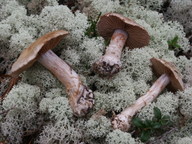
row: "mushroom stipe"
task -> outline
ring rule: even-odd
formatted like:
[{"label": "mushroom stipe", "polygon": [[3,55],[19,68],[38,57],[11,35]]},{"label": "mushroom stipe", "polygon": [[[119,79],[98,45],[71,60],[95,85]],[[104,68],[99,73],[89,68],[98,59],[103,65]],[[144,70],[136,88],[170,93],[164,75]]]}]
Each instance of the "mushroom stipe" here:
[{"label": "mushroom stipe", "polygon": [[52,74],[56,76],[61,83],[66,87],[67,94],[69,95],[69,102],[71,107],[73,111],[76,116],[84,116],[88,111],[88,110],[92,108],[94,103],[94,96],[91,90],[89,89],[84,85],[82,83],[79,76],[78,75],[68,64],[61,59],[55,54],[50,50],[49,50],[38,59],[38,62],[48,69]]}]

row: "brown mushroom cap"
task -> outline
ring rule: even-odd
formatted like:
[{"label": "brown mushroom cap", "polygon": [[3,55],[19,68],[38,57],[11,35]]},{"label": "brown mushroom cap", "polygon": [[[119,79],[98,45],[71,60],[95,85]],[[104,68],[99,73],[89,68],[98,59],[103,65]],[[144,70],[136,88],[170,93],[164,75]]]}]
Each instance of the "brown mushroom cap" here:
[{"label": "brown mushroom cap", "polygon": [[182,80],[182,76],[181,74],[173,64],[164,60],[156,58],[152,58],[151,60],[150,58],[152,65],[153,69],[155,73],[157,76],[161,76],[161,75],[166,73],[167,74],[169,75],[170,79],[170,84],[168,86],[170,89],[171,90],[174,92],[178,90],[183,91],[184,89],[184,84]]},{"label": "brown mushroom cap", "polygon": [[142,27],[134,21],[119,14],[113,13],[108,13],[100,17],[100,19],[97,24],[97,28],[99,35],[100,35],[105,38],[103,39],[110,40],[112,36],[112,35],[116,29],[120,29],[123,30],[128,33],[128,38],[126,42],[125,46],[127,46],[131,49],[135,48],[139,48],[145,46],[149,44],[150,37],[147,31]]},{"label": "brown mushroom cap", "polygon": [[68,34],[68,32],[63,30],[58,30],[56,31],[50,32],[46,34],[39,38],[29,46],[29,47],[22,51],[22,52],[16,62],[13,64],[11,69],[9,73],[12,77],[16,77],[22,72],[28,68],[33,65],[33,63],[37,60],[40,55],[46,52],[51,49],[52,49],[59,43],[62,38]]}]

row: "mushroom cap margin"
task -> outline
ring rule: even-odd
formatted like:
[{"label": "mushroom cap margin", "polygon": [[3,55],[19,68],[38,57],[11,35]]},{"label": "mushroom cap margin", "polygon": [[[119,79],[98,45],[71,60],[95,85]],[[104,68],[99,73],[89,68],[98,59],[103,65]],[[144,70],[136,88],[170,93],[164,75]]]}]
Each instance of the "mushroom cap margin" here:
[{"label": "mushroom cap margin", "polygon": [[116,29],[120,29],[123,30],[128,33],[128,38],[126,42],[125,46],[127,46],[131,49],[136,48],[140,48],[149,44],[150,37],[147,31],[141,26],[134,21],[128,18],[116,13],[108,13],[102,16],[101,16],[97,24],[97,30],[99,34],[107,40],[110,40],[113,34]]},{"label": "mushroom cap margin", "polygon": [[33,63],[37,60],[40,55],[46,52],[51,49],[52,49],[59,43],[62,38],[68,34],[68,32],[64,30],[58,30],[51,32],[47,33],[39,38],[28,47],[29,48],[24,49],[18,58],[14,63],[11,68],[10,72],[9,73],[12,77],[16,77],[25,70],[33,65]]},{"label": "mushroom cap margin", "polygon": [[167,86],[171,89],[170,90],[174,92],[178,90],[182,91],[186,88],[184,88],[184,84],[182,80],[182,76],[181,74],[176,67],[176,66],[171,63],[161,59],[155,58],[151,58],[150,61],[151,61],[153,70],[157,76],[161,76],[161,75],[166,73],[167,74],[170,76],[170,84]]}]

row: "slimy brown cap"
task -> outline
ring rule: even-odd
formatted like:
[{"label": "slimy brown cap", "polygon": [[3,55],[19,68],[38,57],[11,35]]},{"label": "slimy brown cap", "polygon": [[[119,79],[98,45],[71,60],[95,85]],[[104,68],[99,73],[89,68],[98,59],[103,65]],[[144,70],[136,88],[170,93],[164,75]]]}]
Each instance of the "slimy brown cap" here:
[{"label": "slimy brown cap", "polygon": [[101,16],[97,24],[97,28],[99,35],[100,35],[105,38],[103,39],[110,40],[112,36],[112,35],[116,29],[120,29],[123,30],[128,33],[128,37],[125,46],[127,46],[131,49],[135,48],[139,48],[145,46],[149,44],[150,37],[147,31],[141,26],[134,21],[119,14],[113,13],[108,13],[102,16]]},{"label": "slimy brown cap", "polygon": [[11,70],[9,73],[10,76],[16,77],[22,72],[28,68],[33,65],[33,63],[37,60],[40,55],[46,52],[51,49],[52,49],[59,43],[62,38],[68,34],[68,32],[64,30],[59,30],[51,32],[50,32],[46,34],[39,38],[29,46],[29,47],[22,51],[22,52],[17,60],[12,66]]},{"label": "slimy brown cap", "polygon": [[170,88],[170,90],[174,91],[174,92],[178,90],[183,91],[184,89],[184,84],[182,80],[182,76],[181,74],[173,64],[164,60],[156,58],[152,58],[151,60],[152,66],[154,71],[157,76],[161,76],[161,75],[166,73],[167,74],[169,75],[170,79],[170,83],[168,87]]}]

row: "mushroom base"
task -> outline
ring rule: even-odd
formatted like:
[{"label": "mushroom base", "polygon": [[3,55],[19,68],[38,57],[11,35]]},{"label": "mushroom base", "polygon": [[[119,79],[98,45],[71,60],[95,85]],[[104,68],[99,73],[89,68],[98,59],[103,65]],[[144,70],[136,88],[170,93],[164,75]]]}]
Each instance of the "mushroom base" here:
[{"label": "mushroom base", "polygon": [[94,63],[92,67],[94,71],[100,75],[100,76],[105,77],[109,77],[109,78],[113,76],[118,73],[121,69],[122,65],[120,61],[114,61],[114,60],[112,61],[107,59],[103,57],[104,58],[102,58],[98,61]]},{"label": "mushroom base", "polygon": [[70,96],[70,104],[74,113],[74,115],[75,115],[79,117],[86,115],[91,108],[93,107],[94,103],[94,95],[92,91],[86,87],[87,86],[82,85],[79,93],[76,94],[78,95],[75,95],[76,93],[72,96]]},{"label": "mushroom base", "polygon": [[119,72],[121,70],[121,66],[122,66],[120,61],[121,55],[122,50],[125,44],[128,37],[128,33],[120,29],[116,29],[113,34],[111,38],[109,46],[107,47],[104,55],[98,61],[93,64],[93,70],[101,76],[107,77],[111,77],[115,74]]},{"label": "mushroom base", "polygon": [[124,115],[120,115],[122,116],[117,115],[112,122],[113,128],[115,129],[119,129],[126,132],[126,130],[127,132],[130,126],[129,123],[130,125],[131,120],[132,119],[127,117]]}]

